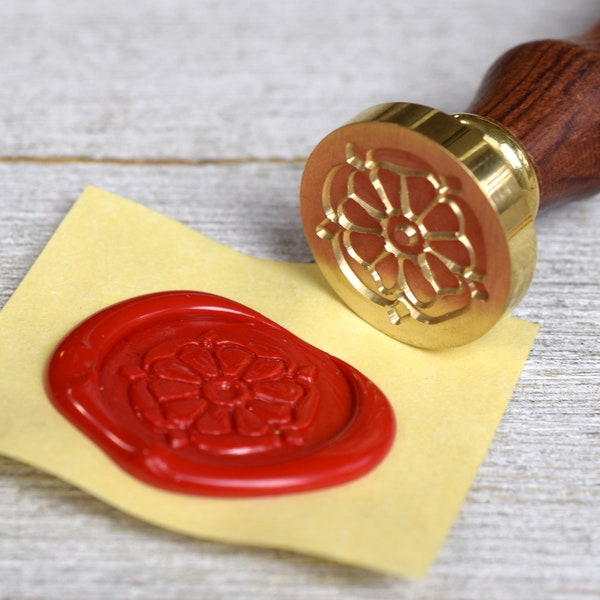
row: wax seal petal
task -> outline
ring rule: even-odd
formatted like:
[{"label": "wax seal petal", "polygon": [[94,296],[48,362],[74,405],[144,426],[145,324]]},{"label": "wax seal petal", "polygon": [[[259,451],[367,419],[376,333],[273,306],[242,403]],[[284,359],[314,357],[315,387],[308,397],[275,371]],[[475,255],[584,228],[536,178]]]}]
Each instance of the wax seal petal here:
[{"label": "wax seal petal", "polygon": [[207,408],[208,403],[202,399],[183,399],[165,403],[161,405],[167,421],[176,425],[181,429],[189,428],[197,417]]},{"label": "wax seal petal", "polygon": [[191,382],[195,384],[200,383],[202,380],[195,371],[174,357],[163,359],[158,361],[153,364],[152,369],[153,373],[159,377],[169,380],[185,382]]},{"label": "wax seal petal", "polygon": [[245,381],[250,383],[258,381],[277,379],[282,376],[285,370],[285,365],[282,360],[271,358],[256,358],[245,372],[243,377]]},{"label": "wax seal petal", "polygon": [[180,351],[179,358],[182,362],[191,367],[196,371],[206,377],[217,377],[220,372],[214,356],[208,349],[195,343],[194,345],[189,345]]},{"label": "wax seal petal", "polygon": [[162,401],[166,401],[184,398],[188,398],[198,396],[199,392],[199,386],[197,383],[157,378],[148,383],[148,387],[157,400]]},{"label": "wax seal petal", "polygon": [[216,356],[218,357],[221,368],[224,375],[228,375],[234,377],[240,376],[252,362],[253,356],[251,352],[245,348],[233,345],[226,345],[216,349]]},{"label": "wax seal petal", "polygon": [[261,417],[250,410],[245,408],[237,408],[234,414],[235,424],[238,433],[246,436],[257,437],[267,435],[271,432],[268,423],[261,418]]},{"label": "wax seal petal", "polygon": [[262,381],[252,386],[256,398],[267,401],[285,401],[294,403],[301,399],[304,393],[303,387],[299,384],[293,381],[282,380],[276,381]]},{"label": "wax seal petal", "polygon": [[[395,437],[393,410],[380,390],[362,374],[342,361],[310,345],[262,315],[233,301],[200,292],[172,291],[141,296],[110,306],[80,324],[59,344],[50,361],[47,373],[47,387],[52,404],[129,474],[155,486],[183,493],[218,496],[260,496],[312,490],[348,482],[366,474],[383,460]],[[80,377],[83,360],[87,377]]]},{"label": "wax seal petal", "polygon": [[194,422],[194,430],[206,435],[218,436],[231,433],[232,429],[231,418],[229,411],[222,407],[215,406],[208,410],[199,418]]}]

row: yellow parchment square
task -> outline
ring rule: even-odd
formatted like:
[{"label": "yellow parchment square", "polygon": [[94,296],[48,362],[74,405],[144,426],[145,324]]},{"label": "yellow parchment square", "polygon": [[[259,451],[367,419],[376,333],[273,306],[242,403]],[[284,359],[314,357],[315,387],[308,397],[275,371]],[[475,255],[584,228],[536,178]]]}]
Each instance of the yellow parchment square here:
[{"label": "yellow parchment square", "polygon": [[[349,311],[328,288],[316,265],[274,262],[250,257],[216,243],[181,224],[137,204],[95,188],[88,188],[72,209],[0,315],[0,452],[56,475],[136,517],[185,534],[228,542],[289,549],[377,570],[412,577],[423,576],[457,514],[509,400],[536,333],[537,325],[506,318],[483,339],[461,348],[434,352],[411,348],[381,334]],[[393,405],[399,431],[391,453],[374,472],[355,482],[323,491],[259,499],[218,499],[175,494],[148,486],[122,472],[90,441],[55,411],[44,392],[44,368],[55,346],[69,330],[91,314],[115,302],[141,294],[170,289],[200,290],[219,294],[254,308],[309,342],[357,367],[378,384]]]}]

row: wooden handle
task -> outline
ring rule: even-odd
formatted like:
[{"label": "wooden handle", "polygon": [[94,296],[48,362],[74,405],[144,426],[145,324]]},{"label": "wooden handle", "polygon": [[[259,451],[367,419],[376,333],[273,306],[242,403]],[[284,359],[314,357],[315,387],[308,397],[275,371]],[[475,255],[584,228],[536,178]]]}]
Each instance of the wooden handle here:
[{"label": "wooden handle", "polygon": [[540,185],[540,206],[544,207],[600,192],[600,21],[592,29],[582,36],[570,41],[547,40],[528,43],[514,48],[499,58],[487,73],[468,111],[496,122],[502,126],[524,147],[533,163]]}]

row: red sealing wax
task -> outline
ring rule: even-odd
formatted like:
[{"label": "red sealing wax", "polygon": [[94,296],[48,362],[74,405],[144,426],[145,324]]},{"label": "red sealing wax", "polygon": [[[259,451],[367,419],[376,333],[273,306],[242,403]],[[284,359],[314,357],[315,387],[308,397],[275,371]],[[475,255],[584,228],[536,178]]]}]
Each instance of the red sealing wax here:
[{"label": "red sealing wax", "polygon": [[374,468],[387,454],[396,432],[393,412],[383,393],[366,377],[346,363],[310,345],[262,315],[242,305],[217,296],[196,292],[173,291],[140,296],[109,307],[85,320],[61,342],[51,359],[47,373],[47,388],[54,406],[128,473],[152,485],[179,492],[218,496],[259,496],[318,489],[354,480]]}]

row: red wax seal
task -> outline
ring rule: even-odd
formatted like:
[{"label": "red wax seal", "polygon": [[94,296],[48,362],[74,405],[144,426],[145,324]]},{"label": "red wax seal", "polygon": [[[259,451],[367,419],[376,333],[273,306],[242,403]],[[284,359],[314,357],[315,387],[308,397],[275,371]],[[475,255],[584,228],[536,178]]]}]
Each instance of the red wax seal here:
[{"label": "red wax seal", "polygon": [[392,410],[385,396],[369,379],[344,362],[312,346],[255,311],[226,299],[205,293],[176,291],[140,296],[109,307],[85,320],[62,341],[51,358],[47,374],[47,388],[54,406],[130,474],[152,485],[180,492],[221,496],[256,496],[310,490],[348,482],[368,472],[384,458],[394,440],[395,424]]}]

